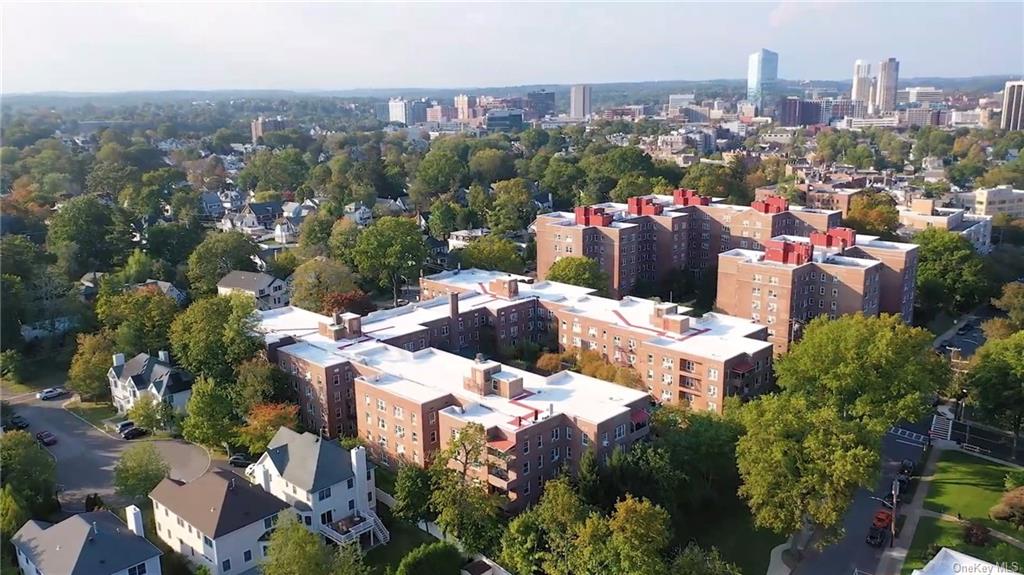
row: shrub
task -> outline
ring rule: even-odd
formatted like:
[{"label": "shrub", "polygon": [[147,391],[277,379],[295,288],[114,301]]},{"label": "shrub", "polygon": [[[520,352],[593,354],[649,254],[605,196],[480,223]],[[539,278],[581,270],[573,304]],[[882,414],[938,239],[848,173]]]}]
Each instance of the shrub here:
[{"label": "shrub", "polygon": [[963,534],[963,539],[965,543],[976,546],[986,546],[991,540],[990,530],[986,526],[970,520],[964,527]]},{"label": "shrub", "polygon": [[20,383],[23,377],[24,367],[23,359],[20,353],[15,350],[7,350],[0,353],[0,377],[13,383]]},{"label": "shrub", "polygon": [[1012,470],[1006,474],[1004,481],[1005,490],[1010,491],[1016,488],[1024,486],[1024,468]]},{"label": "shrub", "polygon": [[991,508],[989,514],[994,519],[1009,522],[1019,529],[1024,527],[1024,485],[1013,489],[1004,493],[999,503]]}]

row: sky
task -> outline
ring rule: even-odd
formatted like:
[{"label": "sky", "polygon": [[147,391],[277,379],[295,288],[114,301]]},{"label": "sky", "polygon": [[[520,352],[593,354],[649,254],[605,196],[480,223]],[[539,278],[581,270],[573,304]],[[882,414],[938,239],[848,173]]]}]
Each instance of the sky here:
[{"label": "sky", "polygon": [[900,77],[1024,74],[1024,2],[976,3],[635,3],[247,3],[243,2],[7,3],[0,4],[0,88],[1,92],[256,89],[313,90],[416,87],[439,88],[733,78],[745,77],[746,55],[763,47],[778,52],[780,78],[831,80],[850,78],[855,58],[876,62],[891,56],[901,60]]}]

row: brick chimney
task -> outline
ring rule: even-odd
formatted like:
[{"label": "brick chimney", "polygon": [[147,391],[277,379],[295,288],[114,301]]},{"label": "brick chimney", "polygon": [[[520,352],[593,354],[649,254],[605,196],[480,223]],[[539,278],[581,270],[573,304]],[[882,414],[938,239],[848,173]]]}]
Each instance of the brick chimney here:
[{"label": "brick chimney", "polygon": [[449,317],[454,320],[458,318],[459,314],[459,294],[456,292],[451,292],[448,294],[449,306]]},{"label": "brick chimney", "polygon": [[477,354],[476,358],[471,368],[471,372],[469,376],[464,378],[463,388],[482,396],[490,393],[490,384],[491,376],[501,370],[501,364],[493,361],[486,360],[482,354]]},{"label": "brick chimney", "polygon": [[656,204],[651,196],[636,196],[628,198],[627,203],[628,213],[639,216],[648,215],[660,215],[663,211],[663,206]]},{"label": "brick chimney", "polygon": [[765,242],[765,261],[769,261],[793,265],[801,265],[811,260],[813,253],[813,247],[811,244],[799,243],[773,239]]},{"label": "brick chimney", "polygon": [[755,210],[763,214],[780,213],[787,211],[789,206],[788,201],[784,197],[772,195],[774,196],[769,196],[762,200],[755,201],[751,203],[751,207]]},{"label": "brick chimney", "polygon": [[612,214],[606,214],[604,208],[600,207],[587,206],[575,207],[575,220],[577,225],[590,226],[609,226],[612,221]]},{"label": "brick chimney", "polygon": [[504,299],[512,300],[518,298],[518,281],[514,278],[496,278],[489,283],[488,287],[488,291],[495,295]]},{"label": "brick chimney", "polygon": [[696,190],[683,188],[680,188],[673,191],[673,200],[675,205],[687,206],[698,205],[706,206],[711,204],[711,198],[707,196],[701,196]]}]

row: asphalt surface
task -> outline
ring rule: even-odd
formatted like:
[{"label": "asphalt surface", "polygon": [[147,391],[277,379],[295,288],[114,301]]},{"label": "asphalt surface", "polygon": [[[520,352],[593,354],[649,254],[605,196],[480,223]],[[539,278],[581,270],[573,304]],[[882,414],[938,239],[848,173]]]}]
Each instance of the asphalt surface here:
[{"label": "asphalt surface", "polygon": [[[886,507],[871,496],[883,498],[890,493],[892,484],[903,458],[921,462],[924,446],[915,444],[909,439],[888,433],[883,440],[882,453],[882,468],[878,485],[873,492],[862,488],[857,494],[843,521],[844,535],[841,540],[820,550],[809,550],[805,558],[794,571],[792,575],[852,575],[856,569],[866,574],[874,574],[884,549],[870,546],[865,540],[875,512]],[[925,431],[918,426],[905,427],[919,434]],[[890,545],[888,536],[884,545]]]},{"label": "asphalt surface", "polygon": [[[62,407],[68,397],[47,401],[36,400],[34,394],[7,398],[16,413],[24,417],[29,424],[27,431],[34,434],[47,429],[57,437],[57,443],[47,448],[57,461],[57,481],[62,491],[59,496],[63,508],[68,511],[84,510],[84,501],[87,494],[98,493],[106,503],[119,506],[128,503],[114,493],[113,470],[124,450],[134,443],[102,432]],[[205,450],[195,445],[176,440],[152,440],[154,444],[170,467],[171,478],[189,481],[205,472],[210,467],[210,458]]]}]

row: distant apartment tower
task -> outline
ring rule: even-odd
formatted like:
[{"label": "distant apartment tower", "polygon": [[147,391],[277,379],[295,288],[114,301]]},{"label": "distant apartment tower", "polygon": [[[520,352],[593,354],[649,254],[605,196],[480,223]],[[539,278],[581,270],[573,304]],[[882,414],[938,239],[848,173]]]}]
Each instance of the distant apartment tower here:
[{"label": "distant apartment tower", "polygon": [[431,104],[424,99],[411,101],[408,107],[408,124],[419,124],[427,121],[427,110]]},{"label": "distant apartment tower", "polygon": [[775,95],[778,72],[778,54],[770,50],[762,49],[757,52],[751,54],[748,58],[747,89],[747,100],[756,105],[761,112],[765,104],[772,103]]},{"label": "distant apartment tower", "polygon": [[387,102],[376,102],[373,106],[374,114],[375,118],[380,121],[385,122],[390,122],[389,103]]},{"label": "distant apartment tower", "polygon": [[899,62],[894,58],[890,58],[879,63],[879,67],[875,98],[875,107],[877,112],[882,113],[890,112],[896,109],[899,69]]},{"label": "distant apartment tower", "polygon": [[461,94],[454,97],[454,103],[458,120],[468,120],[474,118],[474,109],[477,104],[477,97],[464,94]]},{"label": "distant apartment tower", "polygon": [[399,123],[408,124],[409,116],[409,102],[401,98],[393,98],[388,101],[389,113],[389,121]]},{"label": "distant apartment tower", "polygon": [[1024,80],[1006,82],[1004,89],[1003,99],[1002,114],[1000,124],[1001,129],[1006,130],[1020,130],[1024,129]]},{"label": "distant apartment tower", "polygon": [[853,81],[851,95],[851,100],[855,101],[868,102],[870,98],[872,80],[870,74],[870,63],[857,59],[854,64]]},{"label": "distant apartment tower", "polygon": [[681,110],[695,103],[695,94],[670,94],[668,100],[667,116],[674,116],[679,115],[683,112]]},{"label": "distant apartment tower", "polygon": [[455,118],[456,116],[456,112],[454,107],[440,104],[435,102],[426,111],[426,122],[446,122]]},{"label": "distant apartment tower", "polygon": [[570,102],[570,117],[576,119],[581,119],[589,117],[591,113],[591,87],[588,85],[575,85],[571,87]]},{"label": "distant apartment tower", "polygon": [[546,90],[541,90],[527,93],[526,99],[527,109],[531,117],[539,119],[554,114],[555,108],[555,92]]},{"label": "distant apartment tower", "polygon": [[897,96],[897,100],[902,100],[905,95],[907,103],[942,103],[944,100],[944,94],[943,90],[933,87],[917,86],[908,88],[904,91],[900,91]]},{"label": "distant apartment tower", "polygon": [[276,131],[280,131],[287,128],[287,122],[283,117],[279,116],[271,118],[267,118],[260,116],[251,122],[251,138],[253,145],[257,144],[264,135]]}]

